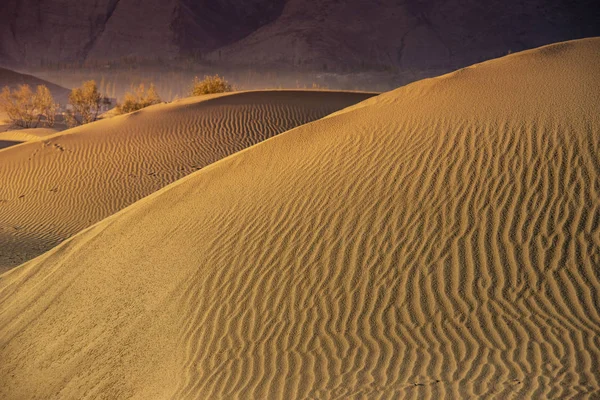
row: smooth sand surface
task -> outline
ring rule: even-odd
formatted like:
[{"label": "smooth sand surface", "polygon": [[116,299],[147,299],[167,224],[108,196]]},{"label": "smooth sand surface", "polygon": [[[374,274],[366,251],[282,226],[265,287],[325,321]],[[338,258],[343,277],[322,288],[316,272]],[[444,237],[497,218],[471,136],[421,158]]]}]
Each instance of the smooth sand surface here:
[{"label": "smooth sand surface", "polygon": [[600,394],[600,272],[600,38],[563,43],[513,55],[408,86],[370,100],[357,107],[288,132],[226,158],[146,198],[81,233],[38,258],[0,276],[0,398],[272,399],[425,398],[598,398]]},{"label": "smooth sand surface", "polygon": [[315,120],[372,96],[367,93],[304,91],[261,91],[207,96],[154,106],[129,115],[113,118],[63,132],[39,142],[26,144],[0,151],[0,272],[34,258],[69,237],[163,187],[207,165],[254,144],[295,127]]}]

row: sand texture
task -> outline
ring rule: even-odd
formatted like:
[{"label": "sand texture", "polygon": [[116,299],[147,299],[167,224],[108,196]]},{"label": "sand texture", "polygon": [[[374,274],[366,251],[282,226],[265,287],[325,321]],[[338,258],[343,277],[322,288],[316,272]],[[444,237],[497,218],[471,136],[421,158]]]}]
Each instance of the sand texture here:
[{"label": "sand texture", "polygon": [[368,93],[289,91],[265,91],[261,92],[242,92],[230,95],[216,95],[159,105],[128,115],[109,119],[60,133],[40,141],[0,150],[0,271],[13,267],[31,259],[85,228],[186,175],[233,153],[295,127],[315,120],[372,96]]},{"label": "sand texture", "polygon": [[85,398],[186,399],[283,399],[598,398],[600,394],[600,113],[600,38],[562,43],[506,57],[398,89],[330,117],[290,131],[213,164],[153,194],[84,231],[36,259],[0,276],[0,398],[21,399]]},{"label": "sand texture", "polygon": [[37,141],[41,140],[45,137],[52,135],[58,132],[57,130],[50,128],[37,128],[17,130],[11,130],[3,131],[0,127],[0,150],[20,144],[24,142]]},{"label": "sand texture", "polygon": [[4,132],[0,132],[0,141],[11,141],[19,143],[26,142],[34,141],[38,141],[42,139],[55,134],[59,132],[58,130],[51,128],[31,128],[29,129],[9,130]]}]

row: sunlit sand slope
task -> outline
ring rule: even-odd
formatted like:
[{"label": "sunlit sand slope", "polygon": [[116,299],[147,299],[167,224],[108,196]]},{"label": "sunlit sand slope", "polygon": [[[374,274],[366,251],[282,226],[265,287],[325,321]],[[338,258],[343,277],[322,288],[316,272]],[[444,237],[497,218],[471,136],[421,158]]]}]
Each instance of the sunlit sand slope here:
[{"label": "sunlit sand slope", "polygon": [[489,62],[435,79],[423,81],[367,101],[360,106],[288,132],[207,167],[90,228],[42,256],[0,276],[0,398],[268,399],[427,398],[598,398],[600,394],[600,119],[599,38],[555,45]]},{"label": "sunlit sand slope", "polygon": [[365,93],[303,91],[262,91],[188,99],[171,104],[158,105],[127,116],[114,118],[68,131],[40,142],[3,150],[0,154],[0,271],[29,260],[83,229],[176,180],[220,159],[277,134],[317,119],[372,96]]}]

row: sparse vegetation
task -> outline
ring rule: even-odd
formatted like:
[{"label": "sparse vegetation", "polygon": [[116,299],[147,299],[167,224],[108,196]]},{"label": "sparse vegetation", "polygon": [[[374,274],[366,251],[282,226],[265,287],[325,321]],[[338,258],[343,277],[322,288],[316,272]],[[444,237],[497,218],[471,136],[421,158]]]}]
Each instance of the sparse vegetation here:
[{"label": "sparse vegetation", "polygon": [[53,127],[55,122],[58,106],[55,102],[49,89],[43,85],[38,86],[35,92],[32,91],[29,85],[20,85],[17,89],[13,90],[5,86],[0,94],[0,107],[7,115],[11,123],[15,126],[23,128],[34,128],[38,127],[43,118],[47,127]]},{"label": "sparse vegetation", "polygon": [[117,106],[117,113],[120,114],[130,113],[161,102],[161,99],[152,83],[146,91],[144,84],[140,84],[138,87],[125,94],[123,103]]},{"label": "sparse vegetation", "polygon": [[218,75],[212,76],[205,76],[203,80],[201,80],[197,77],[195,78],[191,94],[193,96],[198,96],[210,94],[230,92],[233,91],[232,85],[226,80]]},{"label": "sparse vegetation", "polygon": [[93,79],[98,83],[98,91],[104,95],[116,99],[122,104],[125,93],[141,83],[153,82],[162,100],[169,102],[179,98],[184,98],[192,95],[192,85],[196,76],[202,80],[205,75],[214,75],[209,71],[219,70],[219,76],[224,77],[233,85],[233,90],[244,90],[281,88],[285,89],[300,88],[311,89],[313,81],[326,89],[346,90],[388,91],[411,82],[445,72],[445,70],[428,70],[406,69],[388,72],[381,71],[376,73],[355,71],[350,73],[341,72],[329,65],[328,73],[306,70],[290,72],[280,70],[229,68],[225,66],[201,66],[192,63],[193,67],[188,69],[178,68],[174,70],[166,67],[142,67],[135,69],[116,65],[108,69],[99,67],[95,69],[76,67],[60,70],[40,69],[33,71],[45,79],[66,87],[79,87],[82,81]]},{"label": "sparse vegetation", "polygon": [[40,116],[45,117],[45,122],[48,127],[54,127],[56,120],[56,116],[59,110],[59,105],[55,102],[51,93],[49,89],[44,85],[39,85],[36,92],[35,99],[36,109]]},{"label": "sparse vegetation", "polygon": [[73,89],[69,97],[69,104],[71,108],[67,111],[66,118],[67,123],[71,126],[77,126],[93,122],[97,120],[101,108],[102,102],[106,100],[99,92],[95,81],[91,80],[83,83],[82,87]]}]

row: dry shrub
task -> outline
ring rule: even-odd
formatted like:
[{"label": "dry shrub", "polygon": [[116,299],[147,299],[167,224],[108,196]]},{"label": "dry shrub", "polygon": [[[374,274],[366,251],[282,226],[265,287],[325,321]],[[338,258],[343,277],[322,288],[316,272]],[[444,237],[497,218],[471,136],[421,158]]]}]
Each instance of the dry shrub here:
[{"label": "dry shrub", "polygon": [[71,105],[72,109],[67,112],[66,117],[67,123],[71,126],[77,126],[93,122],[97,120],[101,107],[101,105],[104,99],[98,90],[96,82],[92,80],[83,83],[82,87],[73,89],[69,97],[69,104]]},{"label": "dry shrub", "polygon": [[161,103],[161,99],[156,90],[154,84],[151,84],[146,91],[144,84],[140,84],[138,87],[133,89],[132,91],[125,94],[123,103],[117,107],[117,114],[123,114],[133,112],[155,104]]},{"label": "dry shrub", "polygon": [[222,93],[234,91],[232,85],[222,77],[216,75],[214,76],[205,76],[203,80],[201,80],[197,77],[195,78],[192,89],[191,96],[198,96],[217,93]]},{"label": "dry shrub", "polygon": [[42,85],[38,86],[36,92],[32,91],[29,85],[20,85],[17,89],[13,90],[5,86],[0,94],[0,107],[7,115],[11,123],[17,127],[26,128],[36,128],[44,118],[47,126],[50,127],[54,126],[58,105],[55,103],[50,91],[46,86]]},{"label": "dry shrub", "polygon": [[59,105],[55,103],[52,95],[49,89],[45,85],[41,85],[37,87],[35,99],[36,109],[40,115],[42,115],[45,119],[46,125],[49,127],[53,127],[55,124],[57,114],[59,110]]}]

